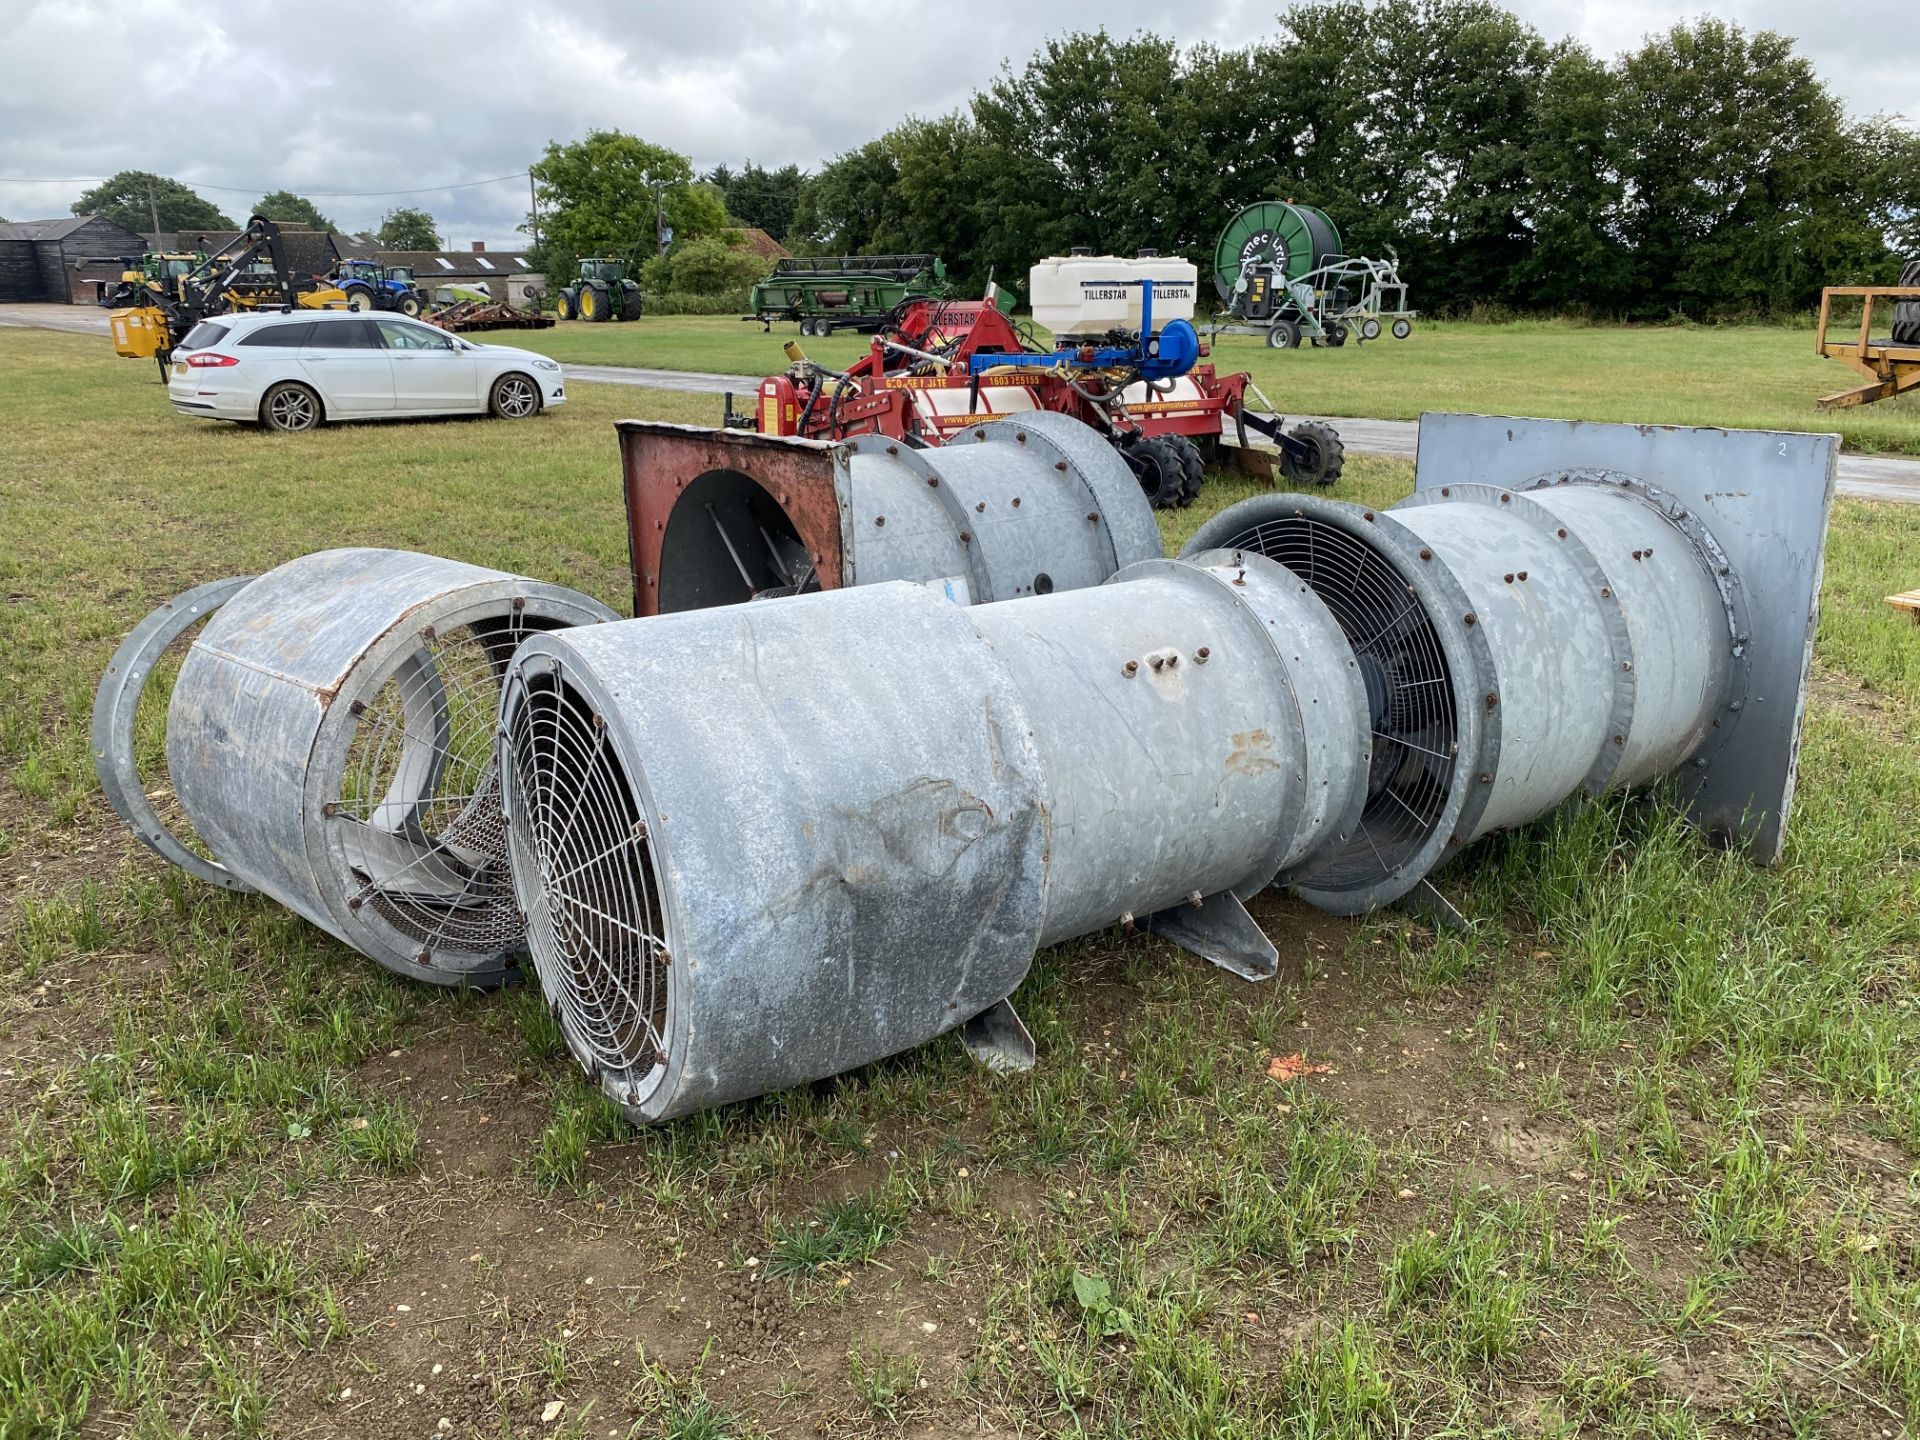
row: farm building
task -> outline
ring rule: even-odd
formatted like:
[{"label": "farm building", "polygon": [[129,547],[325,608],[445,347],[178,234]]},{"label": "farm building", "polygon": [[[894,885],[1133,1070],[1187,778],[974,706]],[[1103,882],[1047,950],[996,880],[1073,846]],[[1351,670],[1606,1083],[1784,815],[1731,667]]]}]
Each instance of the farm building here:
[{"label": "farm building", "polygon": [[761,258],[773,261],[790,258],[792,253],[784,244],[773,238],[766,230],[756,227],[741,227],[742,241],[732,248],[748,251]]},{"label": "farm building", "polygon": [[[377,242],[368,235],[316,231],[294,222],[279,222],[284,244],[288,245],[290,264],[296,247],[300,248],[303,261],[324,257],[323,269],[339,258],[377,258],[380,252]],[[150,250],[168,252],[192,251],[211,252],[235,238],[238,231],[217,229],[200,231],[140,232]],[[325,241],[324,247],[317,244],[316,236]],[[296,236],[307,238],[295,241]]]},{"label": "farm building", "polygon": [[544,287],[545,275],[533,268],[523,251],[488,251],[484,243],[477,241],[467,250],[409,251],[385,251],[378,256],[384,264],[410,266],[420,286],[430,295],[441,286],[456,285],[485,289],[494,299],[520,305],[531,303],[530,292]]},{"label": "farm building", "polygon": [[[97,282],[115,280],[122,267],[117,257],[141,254],[147,247],[140,235],[102,217],[83,216],[0,224],[0,301],[28,301],[94,303]],[[104,264],[85,264],[106,256]]]}]

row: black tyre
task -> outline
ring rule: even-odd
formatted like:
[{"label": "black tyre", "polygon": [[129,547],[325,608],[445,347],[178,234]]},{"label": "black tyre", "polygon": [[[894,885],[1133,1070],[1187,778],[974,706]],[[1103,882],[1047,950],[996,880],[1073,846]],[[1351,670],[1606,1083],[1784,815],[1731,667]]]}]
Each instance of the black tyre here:
[{"label": "black tyre", "polygon": [[636,321],[641,318],[643,311],[642,293],[638,285],[629,282],[622,287],[620,318],[625,321]]},{"label": "black tyre", "polygon": [[557,318],[570,321],[578,316],[578,307],[575,292],[570,288],[563,288],[555,295],[555,307]]},{"label": "black tyre", "polygon": [[361,287],[354,287],[347,291],[346,300],[349,310],[356,312],[372,311],[375,307],[375,300],[371,292]]},{"label": "black tyre", "polygon": [[1190,506],[1198,496],[1206,478],[1206,465],[1200,448],[1188,436],[1170,435],[1163,438],[1178,459],[1182,471],[1181,494],[1177,502],[1180,507]]},{"label": "black tyre", "polygon": [[303,433],[313,429],[325,418],[318,394],[306,386],[295,382],[282,382],[269,388],[263,397],[260,409],[260,422],[268,428],[285,433]]},{"label": "black tyre", "polygon": [[1381,325],[1377,319],[1369,317],[1361,322],[1358,328],[1359,338],[1363,341],[1370,341],[1377,340],[1381,333]]},{"label": "black tyre", "polygon": [[417,317],[421,312],[422,307],[420,299],[417,294],[409,293],[399,297],[396,308],[403,314],[410,317]]},{"label": "black tyre", "polygon": [[1391,327],[1391,333],[1394,339],[1404,340],[1410,335],[1412,327],[1407,319],[1401,318],[1393,321]]},{"label": "black tyre", "polygon": [[1279,350],[1289,350],[1298,348],[1301,337],[1300,327],[1292,320],[1280,320],[1275,322],[1267,335],[1267,347]]},{"label": "black tyre", "polygon": [[1186,480],[1186,471],[1181,456],[1168,442],[1166,437],[1153,437],[1138,440],[1122,452],[1151,504],[1156,509],[1174,508],[1182,503]]},{"label": "black tyre", "polygon": [[520,372],[510,372],[497,378],[489,392],[489,412],[498,419],[527,419],[540,412],[542,401],[540,388],[532,378]]},{"label": "black tyre", "polygon": [[[1896,345],[1920,345],[1920,300],[1902,300],[1893,303],[1892,314],[1891,338]],[[1920,286],[1920,259],[1906,263],[1901,272],[1897,283],[1902,286]]]},{"label": "black tyre", "polygon": [[1299,443],[1307,453],[1297,460],[1283,450],[1281,462],[1282,475],[1297,483],[1330,486],[1339,478],[1344,466],[1344,446],[1336,430],[1331,426],[1318,422],[1302,422],[1287,431],[1289,438]]},{"label": "black tyre", "polygon": [[1327,327],[1326,344],[1328,348],[1343,348],[1349,336],[1348,328],[1344,324],[1336,322]]}]

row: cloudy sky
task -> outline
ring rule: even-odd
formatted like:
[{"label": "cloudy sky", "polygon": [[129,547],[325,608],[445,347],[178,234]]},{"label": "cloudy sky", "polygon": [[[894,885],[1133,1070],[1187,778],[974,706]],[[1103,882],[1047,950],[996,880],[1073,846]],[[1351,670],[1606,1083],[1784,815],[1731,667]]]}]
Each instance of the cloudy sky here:
[{"label": "cloudy sky", "polygon": [[[1046,36],[1084,28],[1169,31],[1184,42],[1240,43],[1272,33],[1278,3],[1029,0],[1024,4],[830,5],[794,0],[640,6],[605,0],[436,0],[385,7],[321,7],[211,7],[196,0],[0,0],[8,43],[0,51],[0,213],[12,219],[64,215],[88,181],[132,168],[179,176],[238,219],[263,192],[284,187],[309,196],[347,229],[367,228],[392,206],[415,203],[435,214],[448,243],[512,244],[528,206],[524,170],[550,139],[571,139],[594,127],[619,127],[689,154],[701,169],[718,162],[810,165],[875,136],[906,115],[949,112],[1008,60],[1018,66]],[[1920,51],[1920,6],[1904,0],[1714,0],[1712,14],[1798,36],[1802,50],[1856,113],[1899,109],[1912,92],[1913,56]],[[1701,9],[1639,0],[1507,0],[1509,6],[1550,38],[1571,34],[1608,56]]]}]

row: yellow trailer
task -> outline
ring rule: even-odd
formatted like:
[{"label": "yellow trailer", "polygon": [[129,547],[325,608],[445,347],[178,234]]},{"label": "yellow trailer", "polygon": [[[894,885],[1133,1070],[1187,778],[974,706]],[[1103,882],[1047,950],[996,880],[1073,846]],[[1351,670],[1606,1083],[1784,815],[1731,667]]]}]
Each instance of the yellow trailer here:
[{"label": "yellow trailer", "polygon": [[[1822,358],[1838,359],[1871,382],[1821,397],[1816,404],[1822,410],[1859,406],[1920,389],[1920,343],[1903,343],[1898,337],[1874,338],[1872,333],[1876,302],[1882,300],[1901,302],[1920,301],[1920,285],[1891,286],[1840,286],[1823,288],[1815,349]],[[1832,301],[1837,298],[1858,298],[1861,302],[1861,315],[1857,332],[1850,328],[1840,333],[1844,338],[1829,339]]]}]

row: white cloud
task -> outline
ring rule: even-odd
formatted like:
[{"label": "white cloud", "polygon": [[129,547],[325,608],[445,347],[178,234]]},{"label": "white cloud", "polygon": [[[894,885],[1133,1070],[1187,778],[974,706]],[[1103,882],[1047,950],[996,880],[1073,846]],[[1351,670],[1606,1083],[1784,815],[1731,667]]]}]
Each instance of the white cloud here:
[{"label": "white cloud", "polygon": [[[813,164],[873,137],[907,115],[950,112],[1008,63],[1017,68],[1049,36],[1103,24],[1116,34],[1145,29],[1229,46],[1271,34],[1283,0],[1185,5],[1114,0],[1096,7],[1046,0],[1011,6],[848,7],[801,0],[635,6],[614,0],[461,0],[355,11],[315,39],[322,12],[270,7],[215,10],[184,0],[0,0],[9,42],[0,51],[0,175],[50,183],[0,185],[0,212],[17,219],[64,214],[85,185],[60,182],[146,168],[210,188],[202,191],[238,219],[263,192],[283,187],[309,196],[347,228],[371,227],[388,207],[415,203],[435,214],[449,242],[513,243],[527,207],[525,181],[396,197],[328,195],[464,183],[523,170],[551,139],[571,139],[594,127],[619,127],[692,155],[697,163]],[[1842,24],[1826,0],[1722,0],[1713,10],[1748,27],[1790,32],[1854,113],[1899,109],[1911,93],[1911,56],[1920,45],[1920,6],[1895,2],[1853,10]],[[1609,55],[1698,12],[1644,0],[1509,0],[1510,6],[1549,37],[1571,34]],[[129,37],[166,37],[153,64]]]}]

